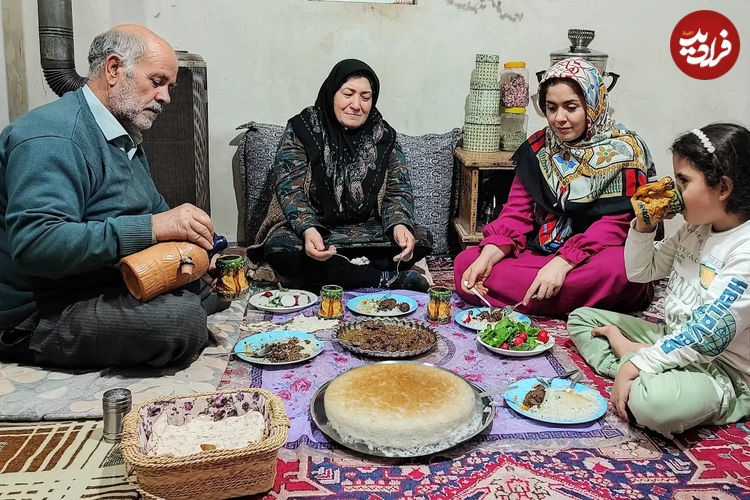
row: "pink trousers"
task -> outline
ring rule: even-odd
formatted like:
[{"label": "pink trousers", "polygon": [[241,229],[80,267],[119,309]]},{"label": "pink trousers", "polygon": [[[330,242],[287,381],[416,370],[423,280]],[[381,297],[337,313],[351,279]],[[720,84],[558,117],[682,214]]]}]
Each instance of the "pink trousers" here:
[{"label": "pink trousers", "polygon": [[[651,284],[632,283],[628,281],[624,264],[624,246],[607,247],[586,262],[569,272],[558,294],[548,299],[532,299],[527,306],[520,305],[516,308],[521,313],[558,317],[564,317],[576,308],[586,306],[621,312],[628,312],[645,309],[652,298]],[[525,250],[517,257],[505,258],[494,266],[486,285],[489,290],[487,297],[490,303],[497,306],[514,304],[522,300],[540,268],[552,259],[554,255],[541,255]],[[462,291],[460,285],[463,274],[480,254],[480,247],[471,247],[461,252],[454,261],[454,276],[457,294],[466,302],[474,304],[483,305],[477,296]]]}]

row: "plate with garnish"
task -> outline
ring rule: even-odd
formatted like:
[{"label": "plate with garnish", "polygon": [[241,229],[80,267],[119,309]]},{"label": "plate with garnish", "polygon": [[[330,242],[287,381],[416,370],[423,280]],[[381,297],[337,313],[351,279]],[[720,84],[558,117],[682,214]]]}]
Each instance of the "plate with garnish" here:
[{"label": "plate with garnish", "polygon": [[[466,328],[478,331],[482,331],[490,324],[499,321],[504,315],[502,308],[497,308],[490,311],[489,307],[476,307],[463,310],[456,314],[455,321],[458,324]],[[512,311],[507,317],[516,321],[530,324],[531,321],[529,317],[517,311]]]},{"label": "plate with garnish", "polygon": [[291,289],[284,289],[282,290],[271,290],[257,293],[250,297],[249,304],[257,309],[268,312],[281,313],[287,313],[299,311],[313,305],[317,302],[317,295],[305,290]]}]

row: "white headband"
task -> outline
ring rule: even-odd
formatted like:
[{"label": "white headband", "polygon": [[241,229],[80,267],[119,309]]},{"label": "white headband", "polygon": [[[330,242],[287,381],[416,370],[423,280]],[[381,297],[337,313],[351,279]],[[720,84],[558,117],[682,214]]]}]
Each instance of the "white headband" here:
[{"label": "white headband", "polygon": [[702,130],[696,128],[691,130],[692,133],[697,136],[706,150],[711,154],[715,153],[715,148],[707,136]]}]

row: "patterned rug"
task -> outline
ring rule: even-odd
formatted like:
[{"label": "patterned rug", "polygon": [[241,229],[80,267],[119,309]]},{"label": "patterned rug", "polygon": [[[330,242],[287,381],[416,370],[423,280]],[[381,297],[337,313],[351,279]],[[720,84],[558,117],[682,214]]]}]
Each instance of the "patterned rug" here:
[{"label": "patterned rug", "polygon": [[39,424],[4,424],[0,429],[0,499],[31,500],[126,499],[137,499],[137,494],[124,475],[125,470],[119,448],[103,441],[101,421],[55,422]]}]

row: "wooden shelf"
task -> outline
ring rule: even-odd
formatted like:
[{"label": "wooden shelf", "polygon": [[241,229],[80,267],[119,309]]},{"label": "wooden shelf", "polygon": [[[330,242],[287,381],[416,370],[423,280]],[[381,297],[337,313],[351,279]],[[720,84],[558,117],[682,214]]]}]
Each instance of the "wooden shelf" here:
[{"label": "wooden shelf", "polygon": [[464,167],[477,168],[484,170],[513,170],[514,167],[510,160],[514,152],[500,151],[487,153],[468,151],[460,147],[455,147],[455,156]]},{"label": "wooden shelf", "polygon": [[458,236],[459,240],[464,248],[468,245],[475,245],[479,244],[483,240],[483,236],[481,232],[477,232],[469,233],[465,228],[459,218],[454,218],[452,222]]},{"label": "wooden shelf", "polygon": [[486,153],[467,151],[460,147],[456,147],[454,154],[460,167],[460,184],[458,217],[454,218],[452,223],[462,247],[479,244],[483,238],[478,226],[480,194],[480,177],[488,173],[497,178],[502,190],[498,202],[502,204],[507,200],[507,195],[514,177],[515,169],[510,160],[514,153],[505,151]]}]

